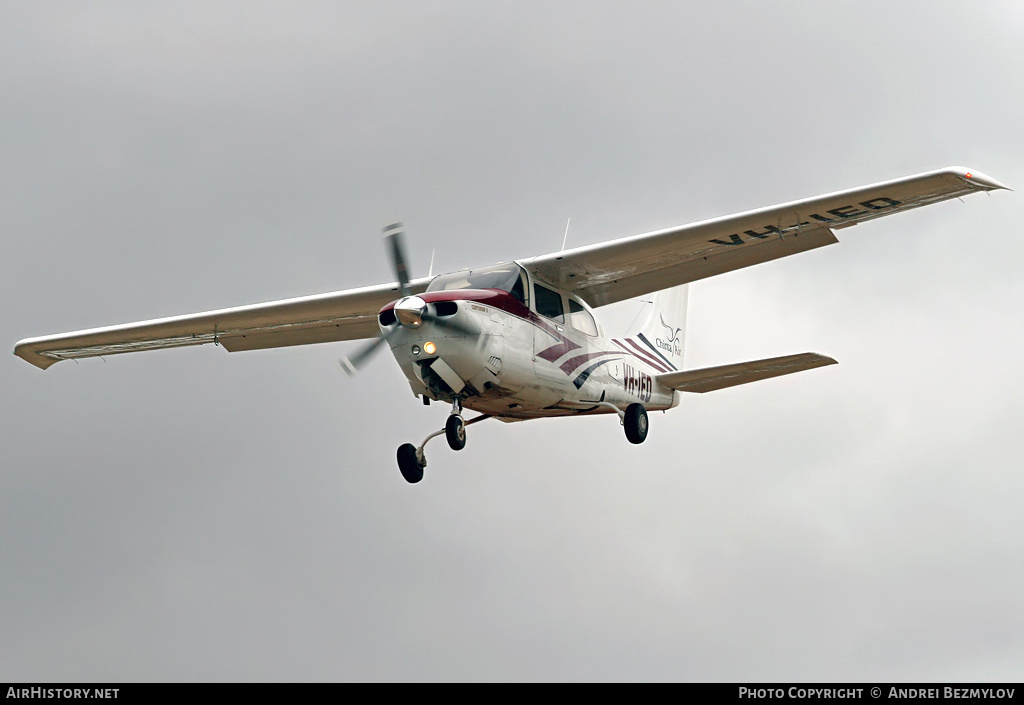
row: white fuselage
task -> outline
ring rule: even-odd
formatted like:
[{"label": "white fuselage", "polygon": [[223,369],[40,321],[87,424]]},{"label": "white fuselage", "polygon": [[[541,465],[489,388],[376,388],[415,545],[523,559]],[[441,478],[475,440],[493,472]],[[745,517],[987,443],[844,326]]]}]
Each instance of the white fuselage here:
[{"label": "white fuselage", "polygon": [[665,410],[678,404],[678,392],[657,383],[656,375],[676,369],[644,340],[633,338],[615,339],[603,337],[590,312],[578,299],[573,299],[572,312],[558,320],[543,316],[511,294],[498,289],[456,289],[424,293],[420,296],[432,315],[415,328],[394,320],[393,303],[381,310],[381,329],[415,394],[446,402],[459,395],[463,407],[508,420],[613,412],[638,402],[649,410]]}]

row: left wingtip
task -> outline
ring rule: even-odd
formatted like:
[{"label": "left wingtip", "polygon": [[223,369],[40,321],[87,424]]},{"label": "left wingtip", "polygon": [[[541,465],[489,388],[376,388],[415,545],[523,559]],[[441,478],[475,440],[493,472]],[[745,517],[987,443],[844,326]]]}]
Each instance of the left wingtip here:
[{"label": "left wingtip", "polygon": [[58,358],[41,355],[32,345],[32,339],[26,339],[17,343],[12,353],[21,358],[32,365],[44,370],[60,361]]},{"label": "left wingtip", "polygon": [[1012,191],[1011,188],[977,170],[956,166],[948,169],[957,176],[981,187],[987,190],[1005,190]]}]

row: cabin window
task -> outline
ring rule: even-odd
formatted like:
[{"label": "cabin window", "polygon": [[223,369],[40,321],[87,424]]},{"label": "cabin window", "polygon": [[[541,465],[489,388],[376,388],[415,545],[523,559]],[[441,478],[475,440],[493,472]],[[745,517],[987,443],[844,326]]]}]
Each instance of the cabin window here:
[{"label": "cabin window", "polygon": [[534,294],[537,313],[558,322],[564,322],[564,312],[561,294],[536,283],[534,285]]},{"label": "cabin window", "polygon": [[577,300],[569,299],[569,322],[573,327],[589,336],[598,336],[597,324],[592,314],[581,304]]}]

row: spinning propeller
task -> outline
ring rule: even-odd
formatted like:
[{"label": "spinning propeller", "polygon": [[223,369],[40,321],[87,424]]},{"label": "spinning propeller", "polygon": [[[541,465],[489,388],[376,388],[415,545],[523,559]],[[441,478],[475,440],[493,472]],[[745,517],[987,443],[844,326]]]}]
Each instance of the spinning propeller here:
[{"label": "spinning propeller", "polygon": [[401,223],[394,223],[382,229],[397,280],[400,297],[395,303],[393,309],[399,326],[391,327],[385,332],[357,350],[350,356],[344,356],[338,360],[344,372],[352,376],[375,355],[382,345],[403,327],[410,328],[420,328],[424,322],[437,323],[455,332],[478,337],[478,332],[449,318],[438,316],[422,298],[412,294],[409,285],[410,279],[405,248],[403,227]]}]

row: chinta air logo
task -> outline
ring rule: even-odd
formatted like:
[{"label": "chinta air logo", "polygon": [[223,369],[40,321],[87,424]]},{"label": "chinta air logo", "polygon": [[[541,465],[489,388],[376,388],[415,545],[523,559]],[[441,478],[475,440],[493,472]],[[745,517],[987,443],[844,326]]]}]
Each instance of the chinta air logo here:
[{"label": "chinta air logo", "polygon": [[682,352],[681,347],[681,339],[680,335],[682,328],[678,327],[673,331],[672,327],[665,323],[663,317],[659,312],[659,320],[666,330],[666,337],[655,337],[655,345],[659,348],[675,356],[681,356]]}]

